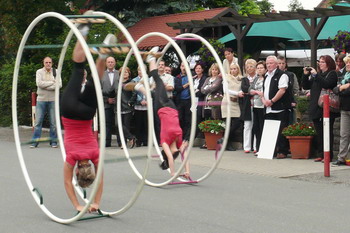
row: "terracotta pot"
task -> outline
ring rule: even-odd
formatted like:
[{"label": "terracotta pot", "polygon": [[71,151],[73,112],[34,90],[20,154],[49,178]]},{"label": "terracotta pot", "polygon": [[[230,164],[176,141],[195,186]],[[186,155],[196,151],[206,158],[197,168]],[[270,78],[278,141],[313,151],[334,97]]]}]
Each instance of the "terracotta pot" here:
[{"label": "terracotta pot", "polygon": [[217,140],[223,137],[223,133],[221,133],[217,134],[208,132],[204,132],[206,145],[207,145],[207,149],[210,150],[215,150],[215,148],[216,150]]},{"label": "terracotta pot", "polygon": [[311,145],[313,136],[288,136],[285,138],[289,139],[290,149],[292,157],[292,159],[308,159],[311,151]]}]

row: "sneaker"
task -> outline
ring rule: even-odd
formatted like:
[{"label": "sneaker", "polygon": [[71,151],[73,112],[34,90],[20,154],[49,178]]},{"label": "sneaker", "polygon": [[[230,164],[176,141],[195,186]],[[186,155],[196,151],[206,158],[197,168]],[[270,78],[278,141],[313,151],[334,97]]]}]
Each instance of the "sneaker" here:
[{"label": "sneaker", "polygon": [[168,161],[164,160],[163,162],[159,164],[160,168],[163,170],[165,170],[169,168]]},{"label": "sneaker", "polygon": [[86,10],[88,11],[84,12],[84,15],[90,15],[88,16],[93,15],[93,12],[95,11],[91,10]]},{"label": "sneaker", "polygon": [[32,143],[30,146],[31,149],[36,148],[38,145],[38,143]]},{"label": "sneaker", "polygon": [[276,157],[278,159],[283,159],[287,158],[287,155],[280,153],[278,153]]},{"label": "sneaker", "polygon": [[[108,47],[109,48],[103,47],[99,47],[101,48],[92,48],[93,51],[99,55],[99,58],[104,59],[106,59],[109,55],[113,53],[113,51],[112,49]],[[107,45],[115,45],[117,44],[117,40],[116,36],[112,34],[108,34],[105,38],[102,44]]]},{"label": "sneaker", "polygon": [[159,51],[159,47],[157,46],[153,47],[149,52],[149,53],[146,58],[146,62],[149,63],[154,59],[154,60],[156,59],[154,55],[156,53]]},{"label": "sneaker", "polygon": [[51,143],[51,147],[54,148],[58,148],[58,147],[57,143]]},{"label": "sneaker", "polygon": [[332,163],[332,165],[339,166],[346,165],[345,161],[336,160],[336,161]]},{"label": "sneaker", "polygon": [[103,44],[108,45],[113,45],[117,44],[117,40],[116,36],[112,34],[108,34],[105,38],[103,42]]},{"label": "sneaker", "polygon": [[236,151],[236,149],[231,145],[227,146],[226,147],[226,151]]},{"label": "sneaker", "polygon": [[88,24],[81,24],[77,25],[77,27],[78,29],[82,35],[83,36],[87,36],[89,32],[90,27],[89,26]]}]

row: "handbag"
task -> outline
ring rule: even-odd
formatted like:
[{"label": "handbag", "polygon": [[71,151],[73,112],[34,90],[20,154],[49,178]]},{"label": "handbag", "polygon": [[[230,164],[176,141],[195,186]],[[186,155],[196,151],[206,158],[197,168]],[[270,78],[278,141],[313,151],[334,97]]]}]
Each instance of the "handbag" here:
[{"label": "handbag", "polygon": [[323,108],[324,99],[324,95],[329,95],[329,100],[330,112],[337,113],[339,113],[340,109],[340,105],[339,96],[333,93],[333,91],[329,89],[322,89],[318,100],[318,105]]}]

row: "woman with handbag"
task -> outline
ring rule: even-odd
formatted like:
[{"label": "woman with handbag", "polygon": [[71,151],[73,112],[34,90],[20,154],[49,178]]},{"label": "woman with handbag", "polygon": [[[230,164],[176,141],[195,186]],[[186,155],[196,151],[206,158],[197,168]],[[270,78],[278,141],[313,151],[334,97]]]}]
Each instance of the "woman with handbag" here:
[{"label": "woman with handbag", "polygon": [[[213,106],[210,105],[210,102],[216,101],[220,101],[218,100],[219,98],[221,102],[223,90],[222,80],[222,76],[221,78],[219,67],[217,63],[213,63],[210,68],[209,71],[209,77],[207,77],[202,86],[200,90],[203,95],[205,95],[205,100],[206,104],[202,110],[202,115],[203,119],[220,119],[221,117],[221,110],[220,106],[215,105]],[[201,149],[205,149],[207,148],[206,144],[205,144],[200,147]]]},{"label": "woman with handbag", "polygon": [[339,95],[340,101],[340,112],[341,116],[340,121],[340,139],[338,159],[332,165],[345,165],[345,160],[347,155],[349,151],[350,139],[350,55],[344,57],[344,59],[346,72],[345,75],[341,77],[340,83],[332,90],[335,94]]},{"label": "woman with handbag", "polygon": [[[333,89],[337,84],[337,74],[335,70],[336,66],[334,59],[328,55],[320,56],[318,63],[317,71],[312,67],[304,67],[303,71],[302,84],[303,89],[310,90],[309,115],[311,120],[312,120],[316,130],[317,150],[317,158],[313,161],[318,162],[323,161],[323,108],[318,105],[320,95],[322,89]],[[334,139],[333,128],[335,118],[339,116],[340,113],[330,112],[330,150],[331,162],[333,158],[333,143]]]},{"label": "woman with handbag", "polygon": [[205,100],[207,103],[205,107],[203,109],[203,118],[206,119],[210,118],[213,119],[221,119],[221,109],[220,107],[215,105],[211,106],[210,102],[217,101],[221,101],[222,97],[223,89],[222,80],[222,76],[221,78],[219,67],[217,63],[213,63],[215,64],[212,64],[209,70],[209,76],[205,81],[201,89],[202,94],[206,95]]},{"label": "woman with handbag", "polygon": [[[224,96],[223,100],[227,99],[225,98],[228,93],[230,100],[230,115],[231,119],[229,136],[226,148],[226,150],[230,151],[234,151],[235,150],[232,145],[234,137],[235,132],[238,130],[241,125],[240,116],[240,111],[239,100],[238,102],[239,97],[243,97],[243,93],[241,91],[241,83],[242,75],[241,70],[238,64],[234,63],[230,65],[230,74],[227,75],[228,91],[229,92],[224,94]],[[227,108],[226,104],[222,104],[221,109],[222,117],[225,118],[227,117],[227,112],[226,108]]]}]

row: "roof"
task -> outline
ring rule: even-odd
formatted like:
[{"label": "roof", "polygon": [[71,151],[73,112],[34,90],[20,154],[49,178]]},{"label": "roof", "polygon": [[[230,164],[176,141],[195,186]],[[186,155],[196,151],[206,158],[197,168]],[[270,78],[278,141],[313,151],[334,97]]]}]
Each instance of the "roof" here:
[{"label": "roof", "polygon": [[[128,28],[129,32],[135,41],[144,35],[150,32],[160,32],[165,34],[171,37],[174,37],[180,34],[180,29],[174,29],[166,24],[184,21],[185,21],[211,19],[222,16],[226,15],[228,13],[232,13],[233,11],[231,8],[225,7],[223,8],[216,8],[208,10],[198,11],[194,12],[180,13],[167,15],[144,18],[134,25]],[[163,47],[167,44],[166,40],[157,36],[157,37],[152,36],[142,41],[138,46],[140,48],[147,48],[157,46]]]}]

